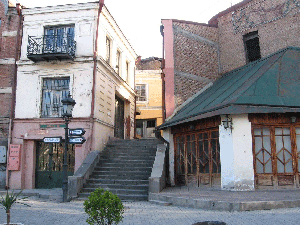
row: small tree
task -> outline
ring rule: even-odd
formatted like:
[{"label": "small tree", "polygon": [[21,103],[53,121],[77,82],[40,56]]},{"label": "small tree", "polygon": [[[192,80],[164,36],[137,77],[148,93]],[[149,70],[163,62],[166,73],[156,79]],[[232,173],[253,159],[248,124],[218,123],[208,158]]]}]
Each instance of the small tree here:
[{"label": "small tree", "polygon": [[13,191],[10,195],[8,192],[8,189],[5,197],[1,196],[0,204],[2,208],[4,208],[6,212],[7,216],[7,225],[11,224],[10,223],[10,211],[12,206],[16,203],[17,203],[31,207],[27,204],[22,202],[19,202],[19,200],[23,200],[27,198],[28,197],[24,197],[20,199],[18,199],[19,195],[23,192],[21,191],[18,193],[14,193]]},{"label": "small tree", "polygon": [[85,211],[89,216],[89,217],[86,221],[88,224],[93,225],[95,224],[100,225],[110,225],[114,223],[117,224],[122,221],[123,217],[122,215],[124,212],[124,207],[121,201],[118,196],[113,194],[109,191],[105,191],[102,189],[97,189],[87,198],[89,199],[84,202],[84,207]]}]

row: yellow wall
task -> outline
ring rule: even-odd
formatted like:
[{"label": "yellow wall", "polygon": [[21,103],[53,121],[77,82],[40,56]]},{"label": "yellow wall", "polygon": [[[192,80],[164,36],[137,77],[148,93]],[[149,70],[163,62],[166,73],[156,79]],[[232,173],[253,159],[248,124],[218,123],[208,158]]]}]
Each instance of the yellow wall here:
[{"label": "yellow wall", "polygon": [[146,84],[146,91],[147,101],[143,102],[141,102],[137,101],[136,105],[138,110],[141,114],[136,116],[136,119],[157,119],[157,126],[161,124],[162,124],[162,88],[161,71],[159,70],[137,70],[136,73],[136,79],[135,77],[136,84]]}]

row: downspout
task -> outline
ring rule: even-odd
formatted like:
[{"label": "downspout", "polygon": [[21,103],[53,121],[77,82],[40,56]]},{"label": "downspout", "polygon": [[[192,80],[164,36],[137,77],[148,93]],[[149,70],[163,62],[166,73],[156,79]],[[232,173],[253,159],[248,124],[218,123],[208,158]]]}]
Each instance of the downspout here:
[{"label": "downspout", "polygon": [[[8,148],[7,152],[9,153],[9,147],[11,143],[12,139],[13,121],[13,120],[15,116],[15,109],[16,91],[17,71],[17,60],[19,60],[20,55],[19,53],[22,40],[20,35],[20,31],[22,24],[23,19],[22,14],[22,8],[19,2],[16,5],[16,10],[18,14],[19,18],[19,22],[18,24],[16,40],[15,59],[14,69],[12,83],[12,90],[11,109],[9,121],[9,125],[8,142]],[[9,189],[9,181],[10,173],[7,169],[6,171],[6,189]],[[7,160],[9,156],[9,154],[8,153],[7,156]]]},{"label": "downspout", "polygon": [[98,44],[98,36],[100,19],[100,15],[102,11],[102,9],[104,5],[104,0],[99,0],[99,4],[96,29],[95,46],[95,48],[93,56],[94,65],[93,72],[93,76],[92,93],[91,112],[90,118],[91,124],[91,148],[93,147],[93,143],[94,131],[93,132],[94,124],[94,117],[95,99],[95,88],[97,69],[97,62]]},{"label": "downspout", "polygon": [[163,44],[162,51],[162,59],[161,66],[162,74],[161,72],[162,86],[162,122],[164,123],[166,118],[165,101],[165,78],[164,80],[165,76],[164,71],[163,71],[165,67],[164,50],[164,27],[162,24],[160,27],[160,31],[163,38],[163,41],[162,46]]}]

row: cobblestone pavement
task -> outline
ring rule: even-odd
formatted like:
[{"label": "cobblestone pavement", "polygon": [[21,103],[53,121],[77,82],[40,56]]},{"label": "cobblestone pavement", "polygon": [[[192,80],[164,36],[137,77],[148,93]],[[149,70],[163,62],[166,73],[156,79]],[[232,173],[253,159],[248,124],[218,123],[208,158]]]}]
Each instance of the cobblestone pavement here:
[{"label": "cobblestone pavement", "polygon": [[[281,225],[287,224],[292,225],[300,224],[300,208],[270,210],[243,212],[229,212],[207,211],[196,209],[172,206],[161,206],[149,203],[150,202],[124,202],[125,210],[123,222],[119,225],[191,225],[196,222],[206,221],[208,220],[221,221],[225,222],[229,225]],[[83,201],[76,201],[65,203],[60,203],[53,201],[38,199],[35,197],[30,197],[27,202],[32,207],[28,207],[21,205],[14,205],[11,211],[11,222],[20,222],[26,225],[85,225],[87,216],[84,212],[83,205]],[[6,215],[3,209],[1,209],[0,218],[0,223],[6,222]]]}]

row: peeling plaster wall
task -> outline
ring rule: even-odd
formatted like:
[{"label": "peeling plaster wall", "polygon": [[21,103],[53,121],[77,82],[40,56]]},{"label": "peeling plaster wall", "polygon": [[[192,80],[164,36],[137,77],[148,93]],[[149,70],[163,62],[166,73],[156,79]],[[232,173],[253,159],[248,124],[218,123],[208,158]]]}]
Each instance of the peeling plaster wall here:
[{"label": "peeling plaster wall", "polygon": [[169,148],[169,177],[171,185],[171,186],[175,186],[175,164],[174,162],[175,158],[174,145],[174,141],[173,134],[171,132],[171,128],[167,128],[169,129],[163,130],[163,138],[169,142],[170,143]]},{"label": "peeling plaster wall", "polygon": [[71,62],[67,63],[59,62],[53,62],[51,63],[40,63],[33,65],[19,64],[18,73],[18,79],[16,95],[16,103],[15,118],[39,118],[41,114],[42,88],[42,84],[43,78],[66,77],[70,77],[70,90],[71,94],[76,101],[76,104],[73,111],[73,117],[89,117],[91,110],[91,101],[92,79],[92,72],[93,66],[92,62],[88,63]]},{"label": "peeling plaster wall", "polygon": [[[219,127],[220,137],[220,148],[221,170],[221,188],[229,190],[241,191],[254,190],[254,173],[253,164],[252,145],[251,124],[248,119],[247,113],[242,115],[229,115],[232,119],[233,129],[224,129],[222,123]],[[222,121],[226,118],[222,116],[221,121]]]}]

